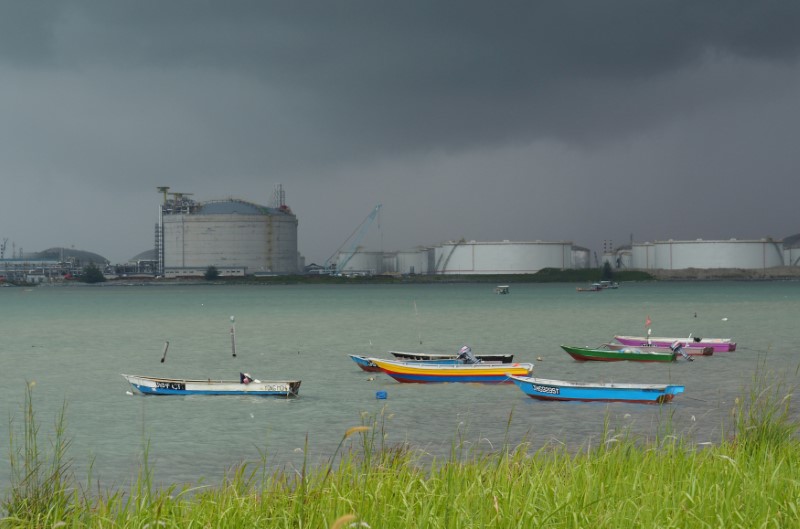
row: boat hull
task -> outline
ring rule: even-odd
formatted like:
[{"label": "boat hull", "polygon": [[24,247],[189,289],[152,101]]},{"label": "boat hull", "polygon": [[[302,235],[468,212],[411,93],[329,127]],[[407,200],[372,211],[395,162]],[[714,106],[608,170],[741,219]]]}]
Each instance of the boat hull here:
[{"label": "boat hull", "polygon": [[684,349],[702,349],[706,347],[712,347],[715,352],[731,352],[736,350],[736,343],[726,338],[707,338],[698,340],[689,338],[676,338],[662,337],[652,338],[632,336],[615,336],[614,339],[618,342],[625,345],[640,346],[644,346],[669,347],[676,342],[680,343]]},{"label": "boat hull", "polygon": [[[390,352],[394,357],[405,361],[414,360],[418,361],[425,360],[434,360],[455,359],[457,355],[453,354],[422,353],[391,351]],[[512,363],[514,355],[512,354],[476,354],[474,356],[484,362],[489,362]]]},{"label": "boat hull", "polygon": [[[610,349],[619,350],[627,348],[635,348],[640,350],[643,352],[660,352],[665,353],[672,352],[671,348],[667,347],[643,346],[634,346],[617,343],[609,343],[601,345]],[[701,348],[683,348],[683,351],[690,356],[712,356],[714,352],[713,348],[709,346]]]},{"label": "boat hull", "polygon": [[505,364],[460,364],[456,365],[440,364],[421,365],[414,362],[407,362],[370,358],[382,371],[399,382],[406,383],[479,383],[490,384],[511,383],[510,375],[526,376],[530,375],[534,365],[529,363]]},{"label": "boat hull", "polygon": [[[404,360],[402,361],[422,366],[429,365],[465,365],[463,361],[457,358],[448,358],[421,360]],[[381,369],[372,362],[369,358],[364,356],[351,354],[350,357],[362,370],[369,372],[381,372]],[[483,361],[482,365],[503,365],[503,362],[495,361]]]},{"label": "boat hull", "polygon": [[369,372],[379,372],[382,370],[373,363],[366,357],[358,355],[350,354],[350,358],[364,371]]},{"label": "boat hull", "polygon": [[561,348],[577,361],[602,361],[606,362],[625,361],[648,362],[671,362],[675,361],[677,357],[677,353],[672,351],[664,352],[646,352],[631,346],[619,350],[615,350],[606,348],[595,348],[577,347],[561,345]]},{"label": "boat hull", "polygon": [[512,376],[511,380],[528,396],[538,400],[561,401],[600,402],[622,402],[648,404],[659,404],[669,402],[678,394],[684,392],[684,386],[652,384],[625,384],[569,382],[565,381],[527,377]]},{"label": "boat hull", "polygon": [[175,379],[122,374],[135,391],[145,395],[221,395],[266,396],[292,397],[297,396],[301,381],[253,381],[246,384],[233,380],[205,380]]}]

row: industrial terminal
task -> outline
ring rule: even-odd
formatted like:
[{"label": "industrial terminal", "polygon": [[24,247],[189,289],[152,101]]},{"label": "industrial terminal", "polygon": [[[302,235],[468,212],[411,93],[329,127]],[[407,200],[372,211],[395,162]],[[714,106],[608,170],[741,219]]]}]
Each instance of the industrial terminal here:
[{"label": "industrial terminal", "polygon": [[168,187],[159,188],[163,195],[156,227],[155,247],[158,273],[166,277],[198,277],[203,275],[209,266],[215,266],[222,276],[237,276],[267,274],[282,275],[295,274],[303,268],[297,247],[298,220],[286,203],[282,186],[277,186],[272,208],[237,199],[230,199],[195,202],[185,193],[170,193]]},{"label": "industrial terminal", "polygon": [[614,247],[605,240],[602,255],[568,241],[482,241],[461,239],[396,251],[372,251],[360,245],[383,206],[377,205],[335,253],[324,263],[307,265],[298,250],[298,218],[287,204],[283,185],[276,185],[270,207],[235,198],[195,201],[192,193],[171,192],[169,187],[156,188],[161,196],[155,227],[154,248],[124,263],[111,265],[98,255],[87,252],[71,252],[58,248],[27,255],[13,245],[9,256],[7,250],[8,238],[0,238],[0,281],[20,281],[38,283],[69,278],[90,263],[97,266],[109,277],[130,276],[176,278],[202,277],[211,266],[223,277],[274,275],[317,274],[348,276],[386,275],[465,275],[532,274],[547,267],[561,270],[603,267],[607,262],[613,269],[652,271],[696,269],[734,269],[757,270],[800,266],[800,233],[780,240],[767,237],[755,240],[673,240],[640,242]]}]

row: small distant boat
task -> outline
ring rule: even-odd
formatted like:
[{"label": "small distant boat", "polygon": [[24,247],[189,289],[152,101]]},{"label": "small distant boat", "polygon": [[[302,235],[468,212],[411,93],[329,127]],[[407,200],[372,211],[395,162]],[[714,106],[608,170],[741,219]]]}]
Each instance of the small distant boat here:
[{"label": "small distant boat", "polygon": [[617,289],[620,285],[616,282],[615,282],[608,280],[601,280],[599,283],[601,289]]},{"label": "small distant boat", "polygon": [[495,287],[494,292],[497,294],[501,294],[505,295],[510,293],[509,286],[507,285],[499,285]]},{"label": "small distant boat", "polygon": [[623,346],[623,348],[616,350],[604,345],[602,345],[596,348],[561,345],[560,347],[577,361],[604,361],[608,362],[619,361],[658,362],[672,362],[676,360],[678,352],[667,349],[666,351],[648,352],[633,346]]},{"label": "small distant boat", "polygon": [[[635,348],[643,352],[649,353],[662,352],[672,352],[671,347],[643,346],[632,346],[619,343],[615,343],[605,343],[600,347],[605,347],[614,350],[621,350],[631,348]],[[702,348],[681,348],[688,356],[712,356],[714,352],[713,347],[707,346]]]},{"label": "small distant boat", "polygon": [[581,292],[597,292],[603,290],[602,286],[598,283],[594,283],[589,287],[578,287],[577,286],[576,291]]},{"label": "small distant boat", "polygon": [[[452,354],[422,353],[391,351],[390,352],[395,358],[408,361],[456,359],[457,353]],[[474,354],[475,357],[485,363],[490,362],[509,363],[513,362],[514,354]]]},{"label": "small distant boat", "polygon": [[654,337],[624,336],[614,336],[615,341],[625,345],[643,346],[670,347],[677,342],[686,349],[702,349],[706,347],[712,347],[714,352],[731,352],[736,350],[736,343],[729,338],[709,338],[691,337],[691,335],[687,338],[665,337]]},{"label": "small distant boat", "polygon": [[129,382],[133,389],[145,395],[230,395],[253,396],[269,396],[292,397],[297,396],[301,381],[260,381],[242,373],[239,380],[179,379],[156,377],[121,374]]},{"label": "small distant boat", "polygon": [[374,358],[368,359],[379,367],[382,371],[399,382],[410,383],[472,382],[479,383],[511,383],[510,375],[529,376],[532,372],[533,364],[529,363],[501,364],[487,364],[483,363],[469,364],[439,364],[421,365],[416,362],[407,362]]},{"label": "small distant boat", "polygon": [[684,386],[659,384],[605,383],[575,382],[529,377],[511,376],[511,381],[517,385],[523,392],[532,398],[542,400],[574,401],[593,402],[622,402],[652,404],[659,404],[671,401],[675,395],[684,392]]}]

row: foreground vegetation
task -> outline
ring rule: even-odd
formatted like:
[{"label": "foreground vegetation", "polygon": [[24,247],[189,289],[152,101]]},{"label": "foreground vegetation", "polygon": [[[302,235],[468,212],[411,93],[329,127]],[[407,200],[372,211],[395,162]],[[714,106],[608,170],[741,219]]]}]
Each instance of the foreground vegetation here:
[{"label": "foreground vegetation", "polygon": [[145,457],[141,474],[128,492],[92,492],[69,477],[62,417],[56,423],[56,439],[46,457],[40,448],[29,388],[27,396],[21,438],[11,437],[12,486],[4,501],[0,528],[68,527],[73,528],[329,528],[480,528],[575,528],[800,527],[800,445],[797,418],[790,415],[791,394],[762,376],[732,412],[732,430],[715,446],[697,447],[671,434],[667,423],[654,440],[633,439],[624,432],[604,431],[601,442],[586,446],[577,454],[556,445],[531,452],[528,443],[503,447],[491,454],[471,453],[457,434],[449,458],[424,464],[408,446],[384,446],[384,416],[374,417],[344,432],[341,444],[325,466],[287,471],[268,472],[264,465],[240,465],[216,487],[153,490]]}]

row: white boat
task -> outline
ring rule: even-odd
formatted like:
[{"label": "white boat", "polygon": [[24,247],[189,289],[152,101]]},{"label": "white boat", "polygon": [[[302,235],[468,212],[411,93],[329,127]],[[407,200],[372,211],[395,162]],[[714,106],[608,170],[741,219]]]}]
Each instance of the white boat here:
[{"label": "white boat", "polygon": [[708,338],[692,337],[691,334],[688,338],[672,337],[651,337],[648,332],[648,336],[622,336],[618,335],[613,338],[621,344],[632,346],[645,346],[670,347],[677,343],[685,348],[700,349],[711,347],[714,352],[724,352],[735,351],[737,344],[729,338]]},{"label": "white boat", "polygon": [[301,381],[297,380],[288,381],[262,381],[250,378],[247,374],[240,374],[240,380],[179,379],[122,374],[135,391],[147,395],[231,395],[297,397]]},{"label": "white boat", "polygon": [[[247,373],[239,373],[239,380],[182,379],[122,374],[135,391],[145,395],[237,395],[260,396],[275,396],[290,397],[297,396],[301,382],[297,380],[259,381]],[[231,329],[230,329],[232,356],[236,357],[235,317],[231,316]],[[167,340],[160,363],[164,363],[169,346]]]}]

